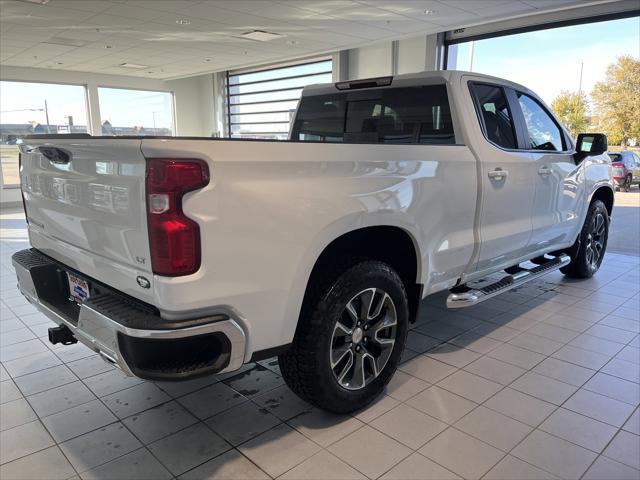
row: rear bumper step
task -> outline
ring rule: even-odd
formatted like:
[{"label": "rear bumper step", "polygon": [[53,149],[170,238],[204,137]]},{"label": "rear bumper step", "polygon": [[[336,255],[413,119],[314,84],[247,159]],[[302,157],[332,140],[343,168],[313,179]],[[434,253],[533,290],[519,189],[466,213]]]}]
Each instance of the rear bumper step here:
[{"label": "rear bumper step", "polygon": [[530,269],[524,268],[520,268],[518,272],[504,277],[496,282],[476,289],[465,287],[457,287],[454,291],[453,288],[447,299],[446,304],[448,308],[452,309],[469,307],[475,305],[526,283],[569,264],[571,259],[565,253],[553,258],[542,264]]},{"label": "rear bumper step", "polygon": [[246,345],[245,333],[237,322],[225,315],[219,314],[195,320],[179,321],[167,321],[150,311],[148,306],[104,289],[79,305],[69,298],[69,290],[66,278],[67,267],[33,249],[16,252],[12,258],[21,292],[39,310],[59,326],[48,331],[53,343],[72,343],[76,340],[84,344],[121,369],[127,374],[153,380],[177,380],[188,379],[210,374],[237,370],[243,365]]}]

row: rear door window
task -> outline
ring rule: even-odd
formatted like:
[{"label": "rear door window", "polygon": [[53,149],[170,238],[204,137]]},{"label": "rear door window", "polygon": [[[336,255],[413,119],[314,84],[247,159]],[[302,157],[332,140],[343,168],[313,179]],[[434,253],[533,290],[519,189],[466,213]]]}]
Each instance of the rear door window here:
[{"label": "rear door window", "polygon": [[626,168],[630,170],[634,168],[635,166],[635,162],[632,154],[630,154],[624,157],[623,156]]},{"label": "rear door window", "polygon": [[471,84],[471,90],[475,98],[476,105],[485,136],[490,141],[500,147],[511,149],[517,148],[514,126],[512,117],[504,90],[498,86],[482,84]]},{"label": "rear door window", "polygon": [[360,91],[352,96],[348,93],[303,97],[292,131],[292,140],[354,143],[437,144],[455,144],[455,139],[446,88],[443,84],[430,86],[372,90],[367,99],[367,92]]}]

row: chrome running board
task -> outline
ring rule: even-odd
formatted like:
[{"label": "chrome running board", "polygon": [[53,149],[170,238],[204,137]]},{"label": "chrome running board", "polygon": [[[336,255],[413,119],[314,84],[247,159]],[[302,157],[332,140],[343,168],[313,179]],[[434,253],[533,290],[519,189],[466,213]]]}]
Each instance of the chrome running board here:
[{"label": "chrome running board", "polygon": [[467,287],[466,285],[455,287],[448,296],[446,302],[447,308],[454,309],[468,307],[475,305],[528,282],[569,264],[571,259],[565,253],[551,259],[547,262],[530,269],[520,267],[518,272],[504,277],[496,282],[476,289]]}]

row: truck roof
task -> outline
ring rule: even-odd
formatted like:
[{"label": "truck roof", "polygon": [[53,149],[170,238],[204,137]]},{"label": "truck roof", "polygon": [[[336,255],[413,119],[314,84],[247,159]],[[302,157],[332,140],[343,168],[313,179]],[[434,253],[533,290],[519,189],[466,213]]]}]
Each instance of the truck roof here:
[{"label": "truck roof", "polygon": [[[357,89],[358,84],[367,84],[367,88],[371,87],[382,88],[415,86],[446,82],[449,83],[456,83],[462,76],[467,75],[487,80],[488,82],[506,85],[522,91],[533,93],[525,86],[501,78],[479,73],[460,70],[439,70],[435,71],[427,71],[389,76],[384,76],[365,79],[349,80],[342,82],[318,84],[309,85],[303,88],[302,96],[309,96],[327,94],[333,94],[350,90],[355,87],[349,88],[349,84],[355,84]],[[377,86],[374,82],[378,82]]]}]

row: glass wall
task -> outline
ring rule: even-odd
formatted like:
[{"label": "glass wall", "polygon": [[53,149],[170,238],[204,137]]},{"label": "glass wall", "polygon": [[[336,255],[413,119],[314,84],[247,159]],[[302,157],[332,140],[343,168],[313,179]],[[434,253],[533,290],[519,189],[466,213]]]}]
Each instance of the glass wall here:
[{"label": "glass wall", "polygon": [[7,81],[0,81],[0,156],[4,186],[19,185],[18,168],[18,145],[26,135],[84,133],[88,133],[88,122],[86,92],[85,86],[41,83],[34,83]]},{"label": "glass wall", "polygon": [[109,136],[131,135],[164,136],[170,136],[175,135],[174,120],[173,95],[171,92],[122,89],[99,87],[98,92],[102,130],[100,135]]},{"label": "glass wall", "polygon": [[545,29],[510,35],[500,36],[450,45],[447,51],[447,69],[470,71],[492,75],[520,83],[535,91],[549,105],[563,92],[576,93],[589,97],[595,85],[605,79],[607,67],[616,62],[618,58],[626,55],[636,59],[640,57],[640,25],[638,17],[627,18]]},{"label": "glass wall", "polygon": [[287,139],[291,118],[297,106],[303,87],[310,84],[332,82],[332,60],[324,59],[291,66],[253,71],[229,72],[227,88],[227,104],[230,133],[232,138],[278,139],[283,140]]}]

